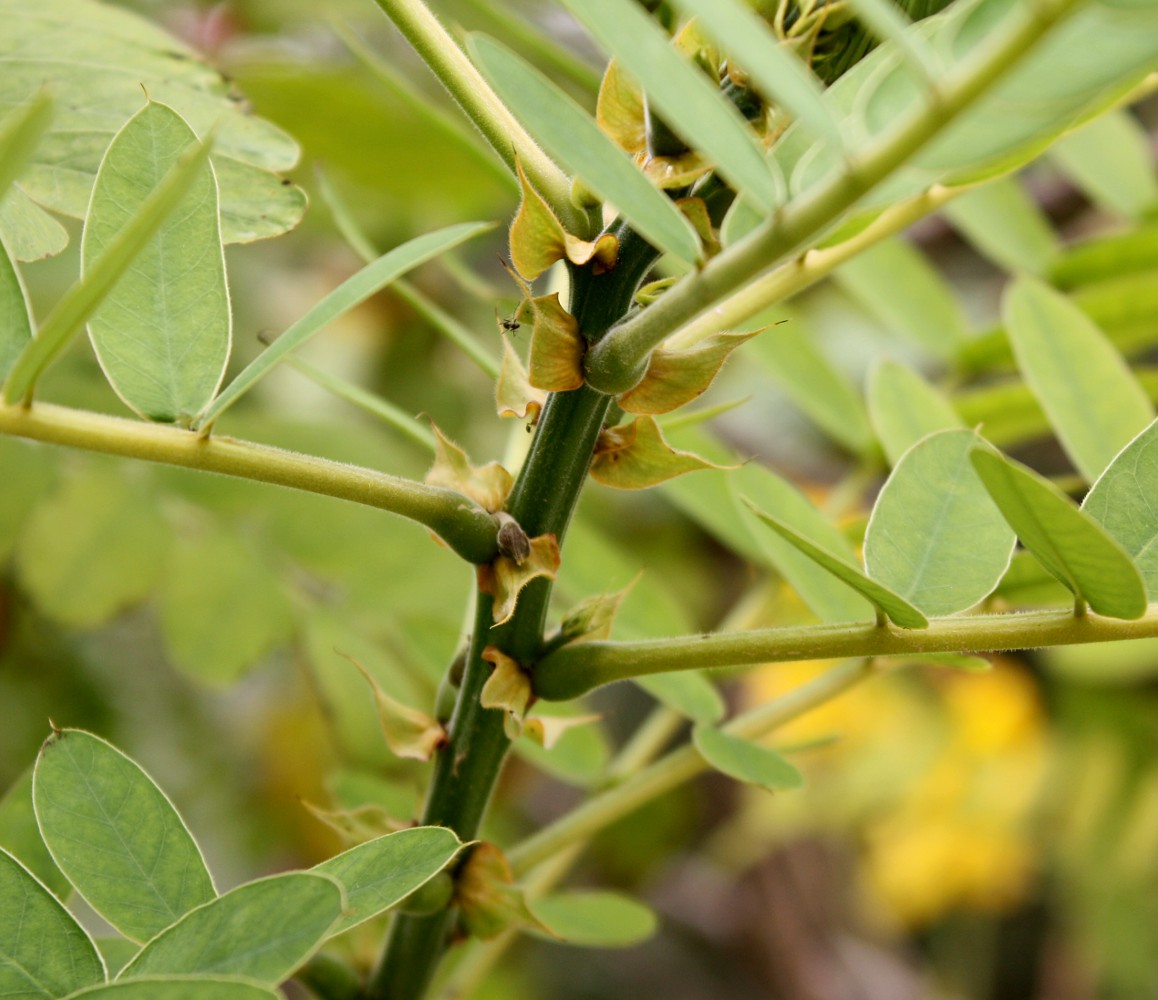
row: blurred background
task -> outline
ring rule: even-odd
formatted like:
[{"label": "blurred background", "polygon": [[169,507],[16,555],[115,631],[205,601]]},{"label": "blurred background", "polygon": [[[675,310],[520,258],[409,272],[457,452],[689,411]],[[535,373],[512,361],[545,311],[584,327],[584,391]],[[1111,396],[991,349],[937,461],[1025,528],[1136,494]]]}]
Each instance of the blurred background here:
[{"label": "blurred background", "polygon": [[[1158,993],[1158,646],[1146,642],[1002,657],[983,675],[916,669],[889,673],[776,735],[809,777],[804,791],[773,795],[711,776],[665,797],[601,834],[577,863],[571,884],[628,891],[656,911],[659,930],[643,945],[595,953],[525,936],[470,995],[518,1000],[638,997],[822,1000],[1147,1000]],[[473,574],[417,527],[381,512],[268,487],[0,440],[0,790],[18,783],[53,722],[95,730],[141,762],[169,792],[205,848],[220,885],[321,860],[350,843],[409,822],[418,808],[425,766],[391,757],[354,656],[398,699],[427,708],[462,635]],[[752,325],[792,320],[744,349],[700,406],[740,405],[671,436],[725,457],[764,462],[797,484],[856,540],[886,469],[864,402],[867,373],[884,358],[903,361],[938,383],[970,426],[982,420],[993,441],[1065,483],[1071,471],[1002,348],[996,308],[1009,270],[1062,268],[1073,252],[1130,232],[1158,241],[1152,99],[1072,138],[1000,189],[1020,211],[1019,243],[1003,243],[993,201],[966,198]],[[312,197],[306,222],[288,237],[227,251],[235,315],[234,370],[360,265],[319,186],[325,184],[380,250],[445,223],[512,217],[518,192],[370,0],[234,0],[218,3],[129,2],[219,65],[260,113],[293,134],[304,150],[294,178]],[[700,473],[638,495],[591,486],[566,547],[557,610],[638,579],[616,625],[622,637],[809,621],[809,611],[750,541],[733,533],[713,505],[724,474]],[[518,459],[528,435],[522,423],[496,418],[492,377],[403,292],[387,291],[336,324],[303,353],[312,364],[435,421],[478,461]],[[518,746],[485,835],[506,846],[561,814],[606,780],[608,762],[659,700],[689,715],[761,704],[823,668],[807,664],[600,692],[583,710],[601,714],[549,752]],[[431,460],[425,447],[286,366],[221,423],[223,432],[420,478]],[[451,21],[504,38],[591,108],[602,69],[585,36],[551,3],[448,0],[434,5]],[[519,291],[503,271],[500,231],[414,274],[413,284],[471,332],[489,360],[501,357],[500,319],[511,316]],[[1073,294],[1134,361],[1148,389],[1158,334],[1157,256],[1133,272],[1085,279]],[[43,397],[108,413],[125,413],[82,343],[47,376]],[[992,602],[997,609],[1067,604],[1063,592],[1020,558]],[[62,255],[22,266],[39,317],[77,274],[73,241]],[[380,927],[345,942],[355,960],[372,962]],[[910,296],[890,295],[879,274],[905,274]],[[511,339],[525,353],[527,329]]]}]

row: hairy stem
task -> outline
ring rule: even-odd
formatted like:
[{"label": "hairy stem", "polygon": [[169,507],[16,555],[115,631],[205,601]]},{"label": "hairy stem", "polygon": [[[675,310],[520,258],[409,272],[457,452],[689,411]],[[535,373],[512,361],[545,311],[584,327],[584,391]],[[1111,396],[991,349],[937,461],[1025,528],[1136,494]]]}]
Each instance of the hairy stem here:
[{"label": "hairy stem", "polygon": [[934,618],[926,629],[896,629],[871,623],[810,625],[691,636],[635,642],[591,642],[569,645],[554,651],[534,667],[535,694],[547,700],[573,699],[603,684],[634,677],[680,670],[849,657],[904,656],[934,653],[979,653],[1152,637],[1158,636],[1158,605],[1152,605],[1145,616],[1135,620],[1111,619],[1087,613],[1079,617],[1066,610]]},{"label": "hairy stem", "polygon": [[416,521],[437,534],[459,555],[476,565],[492,561],[497,551],[495,517],[460,493],[377,471],[222,436],[209,438],[178,428],[38,403],[29,406],[0,404],[0,433],[97,452],[227,475],[339,498],[388,511]]}]

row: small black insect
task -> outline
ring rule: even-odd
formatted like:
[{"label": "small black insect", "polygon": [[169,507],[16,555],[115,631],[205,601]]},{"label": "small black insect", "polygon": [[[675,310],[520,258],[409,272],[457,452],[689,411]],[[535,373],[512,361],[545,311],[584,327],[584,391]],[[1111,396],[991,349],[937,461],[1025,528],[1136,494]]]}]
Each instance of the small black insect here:
[{"label": "small black insect", "polygon": [[504,318],[499,321],[501,327],[504,331],[511,332],[518,330],[521,326],[520,322],[512,318]]}]

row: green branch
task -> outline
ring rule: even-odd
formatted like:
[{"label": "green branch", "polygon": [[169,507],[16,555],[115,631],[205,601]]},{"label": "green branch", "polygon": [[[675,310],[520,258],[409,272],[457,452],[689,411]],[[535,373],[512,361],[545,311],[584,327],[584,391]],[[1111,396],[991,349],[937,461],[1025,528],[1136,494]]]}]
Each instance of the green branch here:
[{"label": "green branch", "polygon": [[709,262],[701,271],[676,285],[656,303],[609,332],[586,356],[587,380],[593,388],[612,395],[627,391],[642,378],[650,352],[677,329],[800,249],[832,225],[863,196],[894,173],[1011,70],[1021,64],[1047,32],[1071,10],[1080,0],[1059,0],[1053,4],[1022,4],[1007,18],[1011,22],[984,53],[930,94],[926,107],[902,119],[847,167],[789,204],[756,230]]},{"label": "green branch", "polygon": [[839,266],[890,236],[896,235],[957,197],[973,190],[974,186],[947,187],[936,185],[928,191],[888,208],[856,235],[833,246],[810,250],[805,254],[778,267],[747,284],[671,335],[669,342],[673,349],[685,349],[714,334],[734,329],[746,319],[776,303],[783,302],[831,274]]},{"label": "green branch", "polygon": [[495,93],[440,22],[421,0],[376,0],[379,6],[395,24],[513,174],[516,158],[536,189],[572,233],[588,236],[588,219],[570,200],[570,179],[540,148]]},{"label": "green branch", "polygon": [[497,525],[493,516],[460,493],[368,469],[221,436],[206,438],[187,430],[43,404],[28,406],[0,405],[0,433],[85,450],[212,472],[339,498],[388,511],[418,522],[437,534],[460,556],[476,565],[491,561],[497,553]]},{"label": "green branch", "polygon": [[[615,787],[597,795],[506,853],[513,871],[519,877],[574,843],[586,840],[643,805],[710,769],[691,744],[673,751]],[[756,739],[828,701],[873,674],[871,666],[862,660],[840,664],[824,674],[777,699],[737,717],[722,728],[730,734],[747,739]]]},{"label": "green branch", "polygon": [[572,699],[607,683],[652,674],[683,670],[807,660],[948,653],[979,653],[1152,637],[1158,636],[1158,605],[1152,605],[1143,618],[1127,621],[1086,614],[1078,618],[1069,611],[1044,611],[940,618],[931,620],[928,628],[907,630],[871,623],[810,625],[629,642],[587,642],[567,645],[545,657],[534,668],[535,695],[549,701]]}]

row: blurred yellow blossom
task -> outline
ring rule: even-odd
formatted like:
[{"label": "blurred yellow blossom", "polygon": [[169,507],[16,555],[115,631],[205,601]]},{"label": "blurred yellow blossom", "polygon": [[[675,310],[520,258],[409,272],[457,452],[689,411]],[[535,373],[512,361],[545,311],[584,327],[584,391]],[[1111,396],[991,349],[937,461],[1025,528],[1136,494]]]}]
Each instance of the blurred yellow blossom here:
[{"label": "blurred yellow blossom", "polygon": [[[731,834],[721,834],[722,847],[759,831],[763,840],[834,827],[857,830],[861,837],[861,883],[868,903],[885,921],[911,927],[929,924],[953,909],[1001,910],[1017,904],[1031,885],[1038,859],[1031,827],[1046,776],[1049,746],[1043,708],[1034,679],[1012,659],[999,659],[991,671],[977,675],[904,670],[891,672],[776,732],[773,743],[785,747],[834,734],[840,738],[826,748],[802,755],[798,762],[814,775],[825,775],[798,796],[766,797],[754,792]],[[774,664],[749,676],[744,690],[752,705],[776,697],[814,675],[821,664]]]}]

